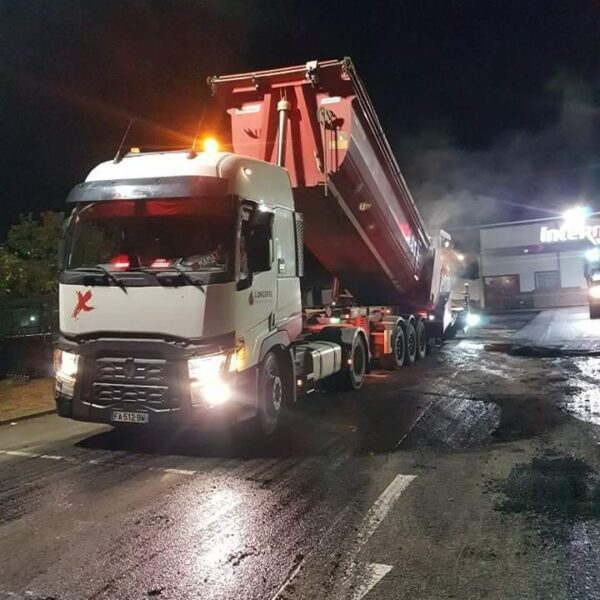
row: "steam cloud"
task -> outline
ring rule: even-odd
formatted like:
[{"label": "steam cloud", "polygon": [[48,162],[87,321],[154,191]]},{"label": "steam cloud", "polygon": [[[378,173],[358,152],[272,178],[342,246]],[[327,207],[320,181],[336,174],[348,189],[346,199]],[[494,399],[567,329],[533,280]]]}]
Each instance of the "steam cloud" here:
[{"label": "steam cloud", "polygon": [[489,223],[554,216],[566,207],[579,203],[600,209],[600,127],[600,107],[593,102],[591,91],[587,86],[562,77],[552,81],[552,90],[561,96],[561,106],[558,121],[540,132],[516,133],[504,136],[485,151],[470,152],[452,146],[446,135],[438,133],[426,134],[401,146],[401,163],[406,173],[408,184],[430,230],[442,228],[449,230]]}]

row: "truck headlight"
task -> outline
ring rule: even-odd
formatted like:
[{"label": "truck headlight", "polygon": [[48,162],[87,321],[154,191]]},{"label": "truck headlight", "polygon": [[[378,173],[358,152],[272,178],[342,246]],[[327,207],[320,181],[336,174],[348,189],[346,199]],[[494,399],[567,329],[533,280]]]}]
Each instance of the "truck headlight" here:
[{"label": "truck headlight", "polygon": [[595,262],[599,260],[600,260],[600,249],[598,248],[589,248],[585,253],[585,257],[588,262]]},{"label": "truck headlight", "polygon": [[596,285],[589,288],[589,294],[591,298],[596,299],[600,299],[600,285]]},{"label": "truck headlight", "polygon": [[210,408],[226,403],[231,398],[231,389],[229,384],[225,379],[226,372],[235,371],[235,353],[221,353],[211,355],[194,357],[188,360],[188,370],[190,381],[191,401],[193,405],[204,405]]},{"label": "truck headlight", "polygon": [[79,355],[74,353],[65,351],[57,348],[54,352],[54,365],[56,384],[56,390],[63,395],[72,397],[74,392],[74,387],[78,369]]},{"label": "truck headlight", "polygon": [[475,327],[481,324],[481,317],[479,314],[475,313],[469,312],[466,319],[466,323],[468,327]]}]

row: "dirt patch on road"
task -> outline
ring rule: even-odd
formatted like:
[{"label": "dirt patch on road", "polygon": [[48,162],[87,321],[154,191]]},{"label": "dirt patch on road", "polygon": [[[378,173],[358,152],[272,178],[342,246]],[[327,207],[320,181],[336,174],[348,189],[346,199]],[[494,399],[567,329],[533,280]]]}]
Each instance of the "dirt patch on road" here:
[{"label": "dirt patch on road", "polygon": [[547,454],[528,463],[514,466],[501,490],[505,497],[498,505],[499,510],[506,512],[517,513],[529,512],[563,520],[600,519],[600,478],[590,465],[578,458],[559,455]]},{"label": "dirt patch on road", "polygon": [[24,417],[48,412],[55,409],[55,405],[53,393],[53,379],[46,378],[27,381],[8,379],[0,381],[0,423],[7,422]]}]

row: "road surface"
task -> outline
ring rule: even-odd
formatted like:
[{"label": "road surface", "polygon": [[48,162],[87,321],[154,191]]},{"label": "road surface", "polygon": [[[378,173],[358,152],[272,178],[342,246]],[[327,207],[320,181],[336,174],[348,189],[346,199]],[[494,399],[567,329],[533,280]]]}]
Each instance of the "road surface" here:
[{"label": "road surface", "polygon": [[[140,432],[131,440],[115,434],[110,428],[67,421],[51,415],[0,428],[0,599],[52,600],[117,599],[403,599],[600,599],[600,437],[599,358],[590,355],[546,358],[513,356],[486,350],[493,341],[511,338],[511,320],[505,319],[479,331],[473,338],[452,341],[413,367],[396,373],[374,372],[361,393],[314,395],[294,413],[291,433],[269,442],[236,442],[225,434],[208,439],[174,434],[155,439]],[[572,319],[573,310],[552,317]],[[532,315],[514,322],[526,327]]]}]

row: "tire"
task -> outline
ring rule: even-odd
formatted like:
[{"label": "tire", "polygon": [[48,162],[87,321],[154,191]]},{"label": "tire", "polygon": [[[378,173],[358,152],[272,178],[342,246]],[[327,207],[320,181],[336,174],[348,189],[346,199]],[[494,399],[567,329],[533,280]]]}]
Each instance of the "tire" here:
[{"label": "tire", "polygon": [[363,337],[360,335],[356,335],[353,340],[348,356],[350,363],[348,367],[339,373],[339,388],[346,390],[358,390],[363,386],[366,372],[368,359],[366,347]]},{"label": "tire", "polygon": [[417,346],[416,358],[420,360],[426,357],[427,351],[427,338],[426,329],[424,324],[422,320],[418,320],[416,324]]},{"label": "tire", "polygon": [[449,326],[446,330],[443,335],[443,340],[452,340],[456,338],[457,330],[457,329],[455,324]]},{"label": "tire", "polygon": [[406,330],[405,334],[406,342],[406,349],[404,363],[406,365],[412,365],[416,361],[417,353],[417,334],[416,329],[413,323],[409,321],[406,325]]},{"label": "tire", "polygon": [[397,324],[392,335],[392,352],[389,354],[384,356],[381,361],[383,368],[389,370],[398,370],[403,367],[406,353],[406,342],[403,328]]},{"label": "tire", "polygon": [[274,352],[268,352],[262,362],[259,370],[258,383],[257,414],[255,422],[255,426],[259,434],[270,435],[274,433],[279,423],[287,392],[285,388],[285,378],[281,367],[280,360]]},{"label": "tire", "polygon": [[600,304],[590,304],[589,309],[590,319],[596,319],[600,318]]}]

